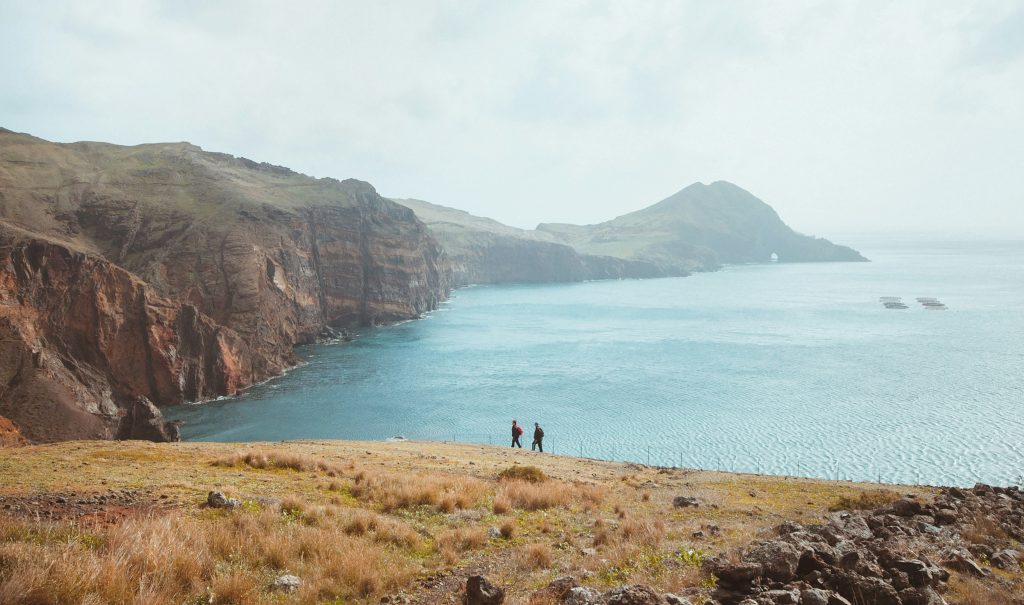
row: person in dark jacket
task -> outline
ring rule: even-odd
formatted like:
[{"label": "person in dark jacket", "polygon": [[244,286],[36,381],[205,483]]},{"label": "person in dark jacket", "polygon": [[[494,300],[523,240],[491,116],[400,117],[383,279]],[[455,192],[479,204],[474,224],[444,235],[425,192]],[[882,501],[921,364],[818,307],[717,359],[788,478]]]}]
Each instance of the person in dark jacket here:
[{"label": "person in dark jacket", "polygon": [[519,440],[524,431],[521,426],[518,425],[516,420],[512,420],[512,448],[516,447],[523,448]]},{"label": "person in dark jacket", "polygon": [[543,447],[542,443],[544,435],[544,431],[539,425],[539,423],[535,423],[535,427],[532,446],[531,445],[531,450],[538,450],[543,454]]}]

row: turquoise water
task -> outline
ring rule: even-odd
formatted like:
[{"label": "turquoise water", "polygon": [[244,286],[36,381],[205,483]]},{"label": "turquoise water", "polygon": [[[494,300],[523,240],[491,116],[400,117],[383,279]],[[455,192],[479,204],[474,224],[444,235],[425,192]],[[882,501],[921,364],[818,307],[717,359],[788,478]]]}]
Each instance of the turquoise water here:
[{"label": "turquoise water", "polygon": [[[687,278],[596,282],[574,284],[473,287],[457,291],[447,305],[423,320],[363,331],[352,343],[302,348],[306,364],[235,399],[172,408],[167,415],[184,422],[183,435],[187,440],[382,439],[394,436],[506,444],[512,419],[545,427],[547,448],[557,453],[695,467],[834,478],[934,484],[1015,483],[1024,472],[1024,244],[944,244],[901,248],[877,246],[864,250],[873,263],[783,264],[736,266]],[[913,300],[917,296],[939,297],[950,309],[929,312]],[[888,311],[878,301],[879,296],[902,296],[909,309]]]}]

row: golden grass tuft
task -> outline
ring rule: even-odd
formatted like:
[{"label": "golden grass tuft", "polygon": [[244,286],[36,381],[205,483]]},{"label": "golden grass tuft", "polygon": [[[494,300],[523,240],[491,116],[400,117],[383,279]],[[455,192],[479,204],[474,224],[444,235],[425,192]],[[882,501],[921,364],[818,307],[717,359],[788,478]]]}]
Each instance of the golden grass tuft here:
[{"label": "golden grass tuft", "polygon": [[502,496],[495,498],[492,507],[492,512],[497,515],[502,515],[506,514],[511,510],[512,506],[508,499]]},{"label": "golden grass tuft", "polygon": [[502,470],[498,475],[499,481],[523,481],[533,483],[541,483],[549,480],[544,472],[537,467],[528,465],[516,465]]},{"label": "golden grass tuft", "polygon": [[854,510],[872,510],[886,506],[900,499],[900,494],[890,490],[872,490],[862,492],[853,498],[844,495],[839,497],[834,504],[829,507],[829,511]]},{"label": "golden grass tuft", "polygon": [[233,455],[215,460],[210,465],[220,467],[234,467],[243,465],[251,468],[268,470],[277,469],[287,469],[306,472],[313,471],[326,471],[331,477],[336,476],[342,472],[340,466],[316,457],[295,452],[277,451],[262,451],[238,452]]},{"label": "golden grass tuft", "polygon": [[384,473],[371,475],[366,473],[361,473],[356,476],[356,481],[351,490],[352,495],[359,500],[377,503],[384,512],[429,505],[436,506],[444,512],[451,512],[457,509],[465,509],[475,507],[489,491],[487,485],[481,481],[470,477],[401,475]]},{"label": "golden grass tuft", "polygon": [[505,539],[510,539],[514,536],[515,532],[515,522],[511,519],[506,519],[501,525],[499,529],[502,537]]},{"label": "golden grass tuft", "polygon": [[544,543],[533,543],[524,547],[521,554],[522,567],[529,569],[545,569],[550,567],[552,563],[553,557],[551,549],[549,545]]},{"label": "golden grass tuft", "polygon": [[549,481],[542,483],[532,483],[520,480],[504,481],[500,487],[499,497],[505,498],[514,508],[533,511],[560,506],[568,506],[572,501],[574,494],[570,486],[561,482]]},{"label": "golden grass tuft", "polygon": [[481,527],[464,527],[447,531],[439,535],[436,540],[438,549],[442,551],[449,550],[460,553],[480,548],[486,544],[488,539],[487,533],[485,529]]},{"label": "golden grass tuft", "polygon": [[258,604],[279,602],[279,597],[268,592],[268,570],[288,571],[303,578],[303,589],[314,603],[325,595],[343,600],[362,599],[404,586],[418,569],[409,550],[419,545],[419,537],[414,530],[396,519],[379,519],[367,536],[352,536],[323,509],[324,523],[317,527],[296,523],[272,510],[240,510],[227,515],[197,517],[176,513],[159,516],[126,519],[114,525],[97,525],[87,532],[71,522],[39,523],[0,517],[0,534],[8,538],[0,544],[0,603],[23,604],[108,603],[184,603],[201,602]]}]

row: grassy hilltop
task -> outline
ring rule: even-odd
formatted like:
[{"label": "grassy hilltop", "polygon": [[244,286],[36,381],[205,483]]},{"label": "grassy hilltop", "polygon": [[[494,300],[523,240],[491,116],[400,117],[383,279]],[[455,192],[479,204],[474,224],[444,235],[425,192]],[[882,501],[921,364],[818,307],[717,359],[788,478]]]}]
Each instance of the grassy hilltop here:
[{"label": "grassy hilltop", "polygon": [[[704,599],[716,581],[702,566],[708,556],[721,553],[736,559],[743,546],[768,534],[783,520],[805,523],[820,521],[831,509],[888,502],[897,495],[876,485],[672,469],[535,454],[488,446],[411,442],[303,442],[248,444],[113,442],[69,442],[0,450],[0,603],[256,603],[371,602],[399,594],[421,603],[449,602],[460,594],[468,575],[481,574],[507,590],[507,603],[545,600],[534,591],[567,574],[600,591],[622,584],[644,583],[664,592],[687,592],[695,603]],[[235,511],[206,507],[207,492],[217,490],[242,502]],[[299,576],[302,585],[293,593],[272,589],[273,580],[284,574]],[[933,488],[898,488],[925,501],[936,496]],[[696,497],[697,507],[673,507],[675,496]],[[964,590],[972,586],[952,577],[948,599]]]}]

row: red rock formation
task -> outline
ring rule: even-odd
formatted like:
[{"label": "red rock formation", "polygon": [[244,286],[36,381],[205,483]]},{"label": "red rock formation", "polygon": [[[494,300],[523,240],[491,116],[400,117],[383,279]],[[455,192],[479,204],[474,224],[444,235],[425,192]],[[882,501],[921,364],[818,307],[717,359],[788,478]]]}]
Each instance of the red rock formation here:
[{"label": "red rock formation", "polygon": [[7,418],[0,416],[0,448],[7,447],[16,447],[26,445],[27,441],[21,434],[17,426]]},{"label": "red rock formation", "polygon": [[414,318],[434,308],[450,291],[450,269],[441,249],[411,211],[380,197],[368,183],[310,178],[281,168],[179,144],[126,147],[92,143],[60,145],[0,130],[0,413],[17,421],[30,439],[41,441],[87,437],[173,438],[175,429],[164,425],[152,404],[165,405],[235,393],[251,383],[277,375],[297,361],[293,348],[331,334],[331,330]]}]

